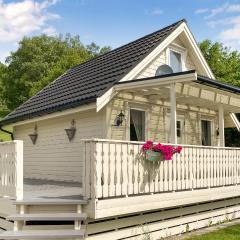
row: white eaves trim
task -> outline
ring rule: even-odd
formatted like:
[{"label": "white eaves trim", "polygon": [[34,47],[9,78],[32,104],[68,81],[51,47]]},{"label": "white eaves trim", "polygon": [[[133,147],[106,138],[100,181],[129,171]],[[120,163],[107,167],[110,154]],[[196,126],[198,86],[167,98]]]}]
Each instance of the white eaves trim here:
[{"label": "white eaves trim", "polygon": [[187,38],[191,44],[193,48],[194,52],[198,58],[203,68],[206,73],[206,76],[212,79],[214,79],[215,78],[203,55],[196,42],[193,36],[186,23],[184,22],[183,22],[164,40],[146,57],[133,69],[119,81],[121,82],[131,80],[135,78],[138,73],[142,70],[153,60],[157,57],[160,52],[161,52],[170,44],[183,32],[184,32]]},{"label": "white eaves trim", "polygon": [[230,112],[230,116],[234,124],[239,132],[240,132],[240,123],[236,115],[237,114],[231,113]]},{"label": "white eaves trim", "polygon": [[90,103],[92,104],[88,104],[80,106],[75,108],[59,111],[54,113],[50,113],[43,116],[35,117],[31,119],[20,121],[9,125],[14,127],[15,126],[31,123],[54,118],[63,116],[76,113],[79,112],[85,111],[97,108],[95,103]]},{"label": "white eaves trim", "polygon": [[191,72],[193,73],[188,73],[184,74],[171,76],[167,77],[162,77],[151,79],[141,80],[141,79],[134,81],[127,81],[120,83],[122,84],[117,84],[110,89],[104,94],[100,97],[97,98],[97,102],[96,111],[99,112],[116,94],[120,91],[125,90],[129,90],[134,89],[151,87],[158,86],[168,85],[172,83],[185,82],[189,82],[197,80],[197,73],[195,72]]}]

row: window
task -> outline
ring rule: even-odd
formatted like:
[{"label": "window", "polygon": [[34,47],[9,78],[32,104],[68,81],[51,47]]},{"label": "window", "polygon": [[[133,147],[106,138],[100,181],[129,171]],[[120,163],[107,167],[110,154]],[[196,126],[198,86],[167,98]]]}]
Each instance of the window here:
[{"label": "window", "polygon": [[202,145],[205,146],[211,146],[211,121],[205,120],[201,120],[201,129]]},{"label": "window", "polygon": [[182,70],[182,61],[181,57],[182,58],[180,53],[170,50],[170,56],[169,61],[170,59],[170,65],[174,73],[175,72],[181,72]]},{"label": "window", "polygon": [[130,109],[130,141],[145,141],[145,112],[143,111],[132,109]]},{"label": "window", "polygon": [[180,138],[182,137],[182,122],[181,121],[177,121],[176,125],[177,127],[177,137]]}]

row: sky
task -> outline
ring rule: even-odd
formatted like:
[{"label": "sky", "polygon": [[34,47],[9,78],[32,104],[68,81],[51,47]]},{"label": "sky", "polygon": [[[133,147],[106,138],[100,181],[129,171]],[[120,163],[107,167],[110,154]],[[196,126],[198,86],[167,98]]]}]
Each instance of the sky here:
[{"label": "sky", "polygon": [[110,46],[114,48],[129,42],[159,29],[183,18],[187,20],[189,26],[195,37],[198,42],[207,39],[214,41],[218,41],[234,49],[240,50],[240,0],[152,0],[0,0],[0,61],[4,62],[6,56],[17,49],[19,41],[25,36],[33,36],[42,34],[55,35],[69,33],[73,35],[79,35],[81,40],[85,45],[94,42],[101,46]]}]

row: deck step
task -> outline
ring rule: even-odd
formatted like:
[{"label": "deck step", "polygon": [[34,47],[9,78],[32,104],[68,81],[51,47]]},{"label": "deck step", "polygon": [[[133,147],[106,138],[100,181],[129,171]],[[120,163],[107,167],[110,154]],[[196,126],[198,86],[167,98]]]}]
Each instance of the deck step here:
[{"label": "deck step", "polygon": [[87,219],[87,214],[83,213],[42,213],[38,214],[19,214],[11,215],[7,217],[7,220],[18,221],[73,221],[78,220],[83,221]]},{"label": "deck step", "polygon": [[49,199],[43,199],[37,198],[39,199],[29,199],[19,200],[12,203],[15,205],[84,205],[88,203],[88,200],[84,199]]},{"label": "deck step", "polygon": [[0,235],[0,239],[5,239],[3,240],[12,239],[33,239],[31,240],[40,239],[62,239],[71,238],[84,239],[85,235],[83,231],[79,230],[32,230],[30,231],[7,231],[1,234]]}]

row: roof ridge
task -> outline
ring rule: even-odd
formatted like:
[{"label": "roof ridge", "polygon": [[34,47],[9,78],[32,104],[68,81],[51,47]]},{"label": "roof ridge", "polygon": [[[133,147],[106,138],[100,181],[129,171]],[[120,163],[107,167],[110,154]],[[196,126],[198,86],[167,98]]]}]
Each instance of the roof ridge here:
[{"label": "roof ridge", "polygon": [[96,98],[105,92],[115,83],[128,73],[163,41],[174,31],[179,27],[181,23],[185,22],[187,20],[183,19],[170,25],[117,48],[111,51],[71,68],[27,101],[13,111],[0,121],[0,126],[15,122],[24,120],[67,109],[94,102]]},{"label": "roof ridge", "polygon": [[187,23],[187,20],[183,18],[183,19],[180,20],[165,27],[153,32],[146,35],[130,42],[126,44],[120,46],[116,48],[111,50],[111,51],[105,53],[93,58],[88,60],[85,62],[78,64],[74,66],[67,71],[69,71],[73,69],[88,63],[98,59],[104,56],[120,49],[136,42],[143,39],[153,35],[164,30],[174,26],[179,25],[184,22]]}]

